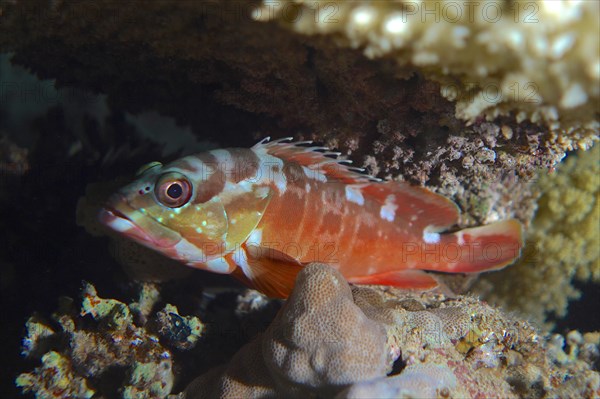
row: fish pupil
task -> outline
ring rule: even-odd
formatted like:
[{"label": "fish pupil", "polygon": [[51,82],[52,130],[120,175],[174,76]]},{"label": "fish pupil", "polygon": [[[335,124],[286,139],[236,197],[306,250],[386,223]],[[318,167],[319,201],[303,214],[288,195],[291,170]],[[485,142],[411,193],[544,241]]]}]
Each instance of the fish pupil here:
[{"label": "fish pupil", "polygon": [[180,184],[176,183],[174,183],[169,186],[167,190],[167,194],[170,198],[174,199],[178,199],[183,194],[183,190]]}]

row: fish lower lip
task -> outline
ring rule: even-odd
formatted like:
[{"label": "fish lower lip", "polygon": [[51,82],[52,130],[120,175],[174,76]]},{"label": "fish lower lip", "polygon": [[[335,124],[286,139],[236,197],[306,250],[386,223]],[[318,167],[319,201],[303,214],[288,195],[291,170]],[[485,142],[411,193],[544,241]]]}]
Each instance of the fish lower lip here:
[{"label": "fish lower lip", "polygon": [[98,216],[99,221],[104,225],[109,227],[119,232],[122,232],[128,228],[133,228],[137,227],[128,217],[121,212],[115,209],[110,207],[105,207],[107,208],[102,208]]},{"label": "fish lower lip", "polygon": [[177,240],[170,240],[155,236],[146,232],[146,231],[125,214],[114,207],[109,205],[101,209],[101,210],[98,216],[100,223],[101,223],[117,233],[122,234],[145,246],[155,249],[156,247],[161,248],[165,247],[168,248],[176,244]]}]

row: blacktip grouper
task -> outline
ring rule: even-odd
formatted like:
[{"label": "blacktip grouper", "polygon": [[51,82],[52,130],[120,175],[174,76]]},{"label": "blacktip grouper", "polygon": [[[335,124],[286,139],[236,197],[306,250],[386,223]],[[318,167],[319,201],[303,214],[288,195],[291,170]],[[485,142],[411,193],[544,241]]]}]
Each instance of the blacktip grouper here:
[{"label": "blacktip grouper", "polygon": [[522,225],[516,220],[499,221],[488,225],[443,233],[457,223],[460,211],[453,202],[424,188],[397,181],[383,181],[363,174],[326,148],[312,146],[310,141],[292,143],[289,138],[272,141],[266,138],[251,148],[218,149],[184,157],[166,165],[154,162],[141,168],[135,181],[115,193],[100,213],[100,221],[110,228],[148,247],[194,268],[232,275],[269,296],[285,298],[290,294],[297,273],[307,264],[313,262],[326,263],[339,270],[350,283],[388,285],[415,290],[428,290],[438,286],[438,279],[430,271],[450,273],[476,273],[503,268],[519,256],[522,245]]}]

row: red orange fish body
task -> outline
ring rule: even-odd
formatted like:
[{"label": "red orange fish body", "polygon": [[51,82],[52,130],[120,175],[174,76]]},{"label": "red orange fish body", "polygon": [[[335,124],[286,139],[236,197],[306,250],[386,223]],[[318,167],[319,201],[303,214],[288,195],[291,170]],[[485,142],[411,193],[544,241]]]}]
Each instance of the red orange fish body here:
[{"label": "red orange fish body", "polygon": [[481,272],[503,267],[518,258],[522,244],[521,227],[519,221],[509,220],[451,233],[440,233],[456,223],[459,215],[456,204],[425,189],[398,182],[382,182],[354,171],[320,147],[307,147],[310,142],[290,143],[280,140],[269,142],[264,140],[250,149],[215,150],[183,158],[165,166],[154,162],[140,172],[138,179],[115,194],[99,217],[104,224],[142,244],[193,267],[220,273],[232,274],[269,296],[286,297],[292,289],[296,274],[305,265],[312,262],[327,263],[338,269],[348,280],[355,283],[392,285],[406,288],[429,289],[437,285],[437,281],[423,270],[453,273]]}]

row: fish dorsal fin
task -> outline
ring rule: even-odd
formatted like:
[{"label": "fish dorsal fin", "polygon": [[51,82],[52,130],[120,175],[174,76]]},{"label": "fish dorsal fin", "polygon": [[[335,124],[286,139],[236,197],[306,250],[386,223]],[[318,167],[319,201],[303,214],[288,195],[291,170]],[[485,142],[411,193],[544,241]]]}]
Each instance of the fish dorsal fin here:
[{"label": "fish dorsal fin", "polygon": [[346,184],[355,184],[381,181],[381,179],[362,173],[365,169],[348,166],[353,161],[345,159],[337,159],[342,153],[331,151],[328,147],[316,146],[309,146],[314,142],[310,141],[288,142],[293,139],[289,137],[271,141],[267,137],[255,145],[253,149],[257,151],[265,151],[270,155],[275,156],[289,162],[296,163],[309,169],[323,173],[329,181],[339,181]]},{"label": "fish dorsal fin", "polygon": [[382,180],[365,174],[357,173],[365,169],[349,167],[345,164],[351,161],[337,158],[341,153],[331,151],[326,147],[309,146],[313,141],[289,142],[293,139],[289,137],[272,141],[266,138],[259,142],[252,148],[258,151],[262,151],[290,162],[295,162],[303,166],[323,173],[329,181],[338,181],[349,186],[347,192],[354,194],[358,197],[369,198],[377,202],[391,213],[386,214],[384,209],[382,216],[391,218],[393,212],[394,220],[411,226],[418,230],[426,230],[432,233],[444,230],[458,222],[459,210],[454,202],[425,188],[411,185],[405,182],[393,181],[382,182]]}]

